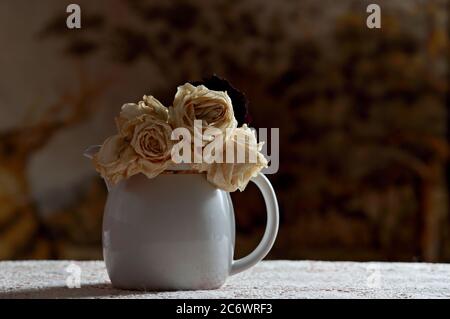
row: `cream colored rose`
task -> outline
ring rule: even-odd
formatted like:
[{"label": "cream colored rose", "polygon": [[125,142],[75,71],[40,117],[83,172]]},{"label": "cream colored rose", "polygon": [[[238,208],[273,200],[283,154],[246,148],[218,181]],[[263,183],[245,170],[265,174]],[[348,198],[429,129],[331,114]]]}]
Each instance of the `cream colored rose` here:
[{"label": "cream colored rose", "polygon": [[103,177],[113,184],[117,183],[122,179],[135,175],[129,169],[138,158],[137,154],[129,144],[125,140],[121,135],[114,135],[105,140],[98,153],[92,158],[96,169]]},{"label": "cream colored rose", "polygon": [[237,125],[234,115],[231,99],[226,92],[216,91],[210,90],[203,85],[195,86],[187,83],[178,87],[174,100],[173,106],[169,108],[169,120],[173,128],[180,127],[186,127],[193,133],[194,120],[201,120],[203,128],[211,127],[215,127],[224,132],[228,128],[234,129]]},{"label": "cream colored rose", "polygon": [[156,176],[166,169],[170,162],[172,143],[170,138],[171,132],[171,128],[169,124],[162,119],[146,113],[134,113],[138,118],[132,118],[133,114],[137,109],[135,106],[122,108],[127,112],[122,117],[129,116],[129,121],[123,124],[126,126],[126,134],[120,134],[112,136],[105,141],[97,154],[93,158],[94,164],[98,172],[111,183],[115,184],[122,180],[137,174],[142,173],[151,178]]},{"label": "cream colored rose", "polygon": [[119,133],[123,136],[127,138],[131,138],[134,131],[134,127],[140,122],[140,117],[144,115],[150,115],[164,122],[168,122],[168,109],[160,103],[157,99],[152,96],[144,96],[142,101],[135,103],[128,103],[123,105],[121,109],[120,115],[116,119],[116,123]]},{"label": "cream colored rose", "polygon": [[130,144],[131,146],[139,157],[135,167],[131,168],[140,172],[151,178],[156,176],[167,168],[171,160],[171,150],[173,143],[170,137],[172,130],[169,124],[151,115],[142,115],[137,119],[139,120],[135,125],[132,138]]},{"label": "cream colored rose", "polygon": [[[250,180],[254,176],[265,167],[267,167],[268,161],[261,152],[262,143],[258,144],[254,132],[245,125],[243,127],[235,129],[232,134],[225,142],[221,150],[223,153],[223,163],[214,162],[210,164],[205,163],[199,164],[195,164],[194,168],[200,171],[205,171],[207,174],[207,180],[215,186],[226,191],[232,192],[238,190],[243,191]],[[227,152],[231,152],[233,148],[233,152],[226,155]]]}]

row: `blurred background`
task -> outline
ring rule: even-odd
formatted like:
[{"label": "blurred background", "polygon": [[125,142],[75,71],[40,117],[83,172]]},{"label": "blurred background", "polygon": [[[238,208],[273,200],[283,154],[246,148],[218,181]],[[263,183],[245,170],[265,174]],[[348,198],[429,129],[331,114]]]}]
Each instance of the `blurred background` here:
[{"label": "blurred background", "polygon": [[[66,6],[73,1],[50,0],[32,1],[2,0],[0,4],[0,195],[0,259],[101,259],[101,223],[106,194],[103,183],[82,153],[87,146],[100,143],[115,131],[113,119],[123,103],[137,101],[145,94],[152,94],[170,106],[177,85],[215,73],[226,78],[249,97],[252,127],[280,127],[280,171],[270,177],[279,198],[281,221],[279,236],[268,258],[285,259],[424,261],[450,262],[450,249],[448,107],[448,0],[333,1],[327,0],[264,1],[260,0],[214,0],[144,1],[134,0],[74,1],[81,6],[81,30],[66,28]],[[250,185],[244,193],[233,193],[237,225],[237,257],[246,254],[256,246],[263,232],[265,221],[263,201],[255,187]],[[366,28],[366,5],[375,2],[381,6],[382,29]]]}]

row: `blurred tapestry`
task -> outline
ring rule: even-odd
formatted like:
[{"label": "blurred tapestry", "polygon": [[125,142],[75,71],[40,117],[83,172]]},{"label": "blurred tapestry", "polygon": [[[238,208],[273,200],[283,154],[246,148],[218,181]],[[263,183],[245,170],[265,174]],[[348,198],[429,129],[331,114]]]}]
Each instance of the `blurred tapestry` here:
[{"label": "blurred tapestry", "polygon": [[[269,258],[282,259],[450,261],[450,218],[448,202],[449,152],[448,135],[448,0],[376,0],[382,10],[382,29],[368,29],[366,7],[371,1],[345,0],[340,1],[322,0],[273,1],[251,0],[202,0],[154,1],[128,0],[76,1],[82,8],[82,29],[69,30],[66,26],[66,6],[73,1],[47,0],[30,2],[5,0],[0,3],[0,63],[3,77],[0,81],[0,259],[101,259],[101,222],[106,193],[103,183],[87,160],[81,155],[85,147],[100,143],[114,131],[114,116],[124,103],[139,100],[143,94],[153,94],[170,106],[177,85],[213,74],[224,77],[248,95],[253,127],[280,127],[280,171],[269,177],[278,195],[281,217],[279,236]],[[255,186],[249,186],[244,193],[233,193],[237,224],[236,255],[243,256],[254,248],[262,235],[265,223],[263,202]]]}]

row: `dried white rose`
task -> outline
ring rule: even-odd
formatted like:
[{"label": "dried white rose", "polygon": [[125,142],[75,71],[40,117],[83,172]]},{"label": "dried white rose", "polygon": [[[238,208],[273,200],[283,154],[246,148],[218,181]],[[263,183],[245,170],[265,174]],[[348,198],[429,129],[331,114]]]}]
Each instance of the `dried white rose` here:
[{"label": "dried white rose", "polygon": [[140,122],[139,118],[144,115],[151,115],[156,118],[164,122],[168,122],[168,109],[160,103],[157,99],[152,96],[144,96],[142,101],[135,103],[128,103],[123,105],[121,109],[120,115],[116,119],[116,123],[119,133],[123,136],[127,138],[131,138],[135,125]]},{"label": "dried white rose", "polygon": [[206,87],[202,85],[196,86],[187,83],[178,87],[174,100],[173,106],[169,107],[170,121],[172,127],[184,127],[190,130],[193,135],[194,131],[194,120],[201,120],[203,128],[214,127],[219,129],[225,133],[227,128],[233,129],[237,127],[237,122],[234,117],[232,102],[230,98],[226,92],[216,91],[210,90]]},{"label": "dried white rose", "polygon": [[94,165],[99,173],[112,184],[116,184],[121,180],[132,176],[139,173],[144,173],[148,178],[153,178],[166,169],[170,163],[171,155],[172,142],[170,138],[172,129],[167,122],[167,110],[161,109],[158,105],[151,107],[140,102],[139,104],[127,104],[122,107],[122,111],[117,120],[118,126],[120,133],[109,138],[105,141],[97,154],[93,157]]},{"label": "dried white rose", "polygon": [[96,169],[102,176],[113,184],[117,183],[122,179],[127,178],[134,174],[129,172],[129,168],[138,158],[138,156],[131,146],[125,140],[121,135],[114,135],[105,140],[98,153],[92,158]]},{"label": "dried white rose", "polygon": [[[224,143],[222,149],[218,150],[223,152],[223,163],[214,162],[209,164],[205,163],[199,164],[195,164],[193,167],[201,172],[205,171],[207,174],[207,180],[215,186],[226,191],[232,192],[238,190],[243,191],[251,178],[255,176],[265,167],[267,167],[268,161],[261,152],[262,143],[257,143],[256,137],[253,131],[245,125],[243,127],[235,129],[230,137]],[[231,148],[233,151],[230,156]],[[242,153],[243,157],[239,158]]]},{"label": "dried white rose", "polygon": [[172,129],[168,123],[151,115],[141,115],[138,119],[138,123],[135,123],[133,135],[130,144],[139,157],[135,167],[132,167],[132,170],[140,171],[148,177],[151,178],[156,176],[166,169],[170,163],[171,157],[171,151],[173,144],[171,137]]}]

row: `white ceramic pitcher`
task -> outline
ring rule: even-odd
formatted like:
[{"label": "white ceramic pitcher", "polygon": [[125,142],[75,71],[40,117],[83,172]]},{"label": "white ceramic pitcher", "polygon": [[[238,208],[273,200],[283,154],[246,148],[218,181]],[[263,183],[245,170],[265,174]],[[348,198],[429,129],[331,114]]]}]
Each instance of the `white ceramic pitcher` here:
[{"label": "white ceramic pitcher", "polygon": [[[270,250],[276,238],[279,221],[278,206],[275,193],[268,179],[261,173],[251,180],[259,187],[265,200],[267,212],[267,222],[265,232],[261,241],[254,251],[242,259],[233,260],[235,232],[234,212],[230,194],[211,185],[206,179],[205,174],[197,173],[178,172],[177,174],[163,173],[151,180],[140,174],[122,181],[112,187],[107,184],[109,192],[104,212],[102,238],[104,259],[111,282],[116,288],[146,290],[190,290],[219,288],[229,275],[233,275],[252,267],[265,257]],[[98,150],[100,146],[92,146],[85,151],[84,155],[90,159]]]}]

